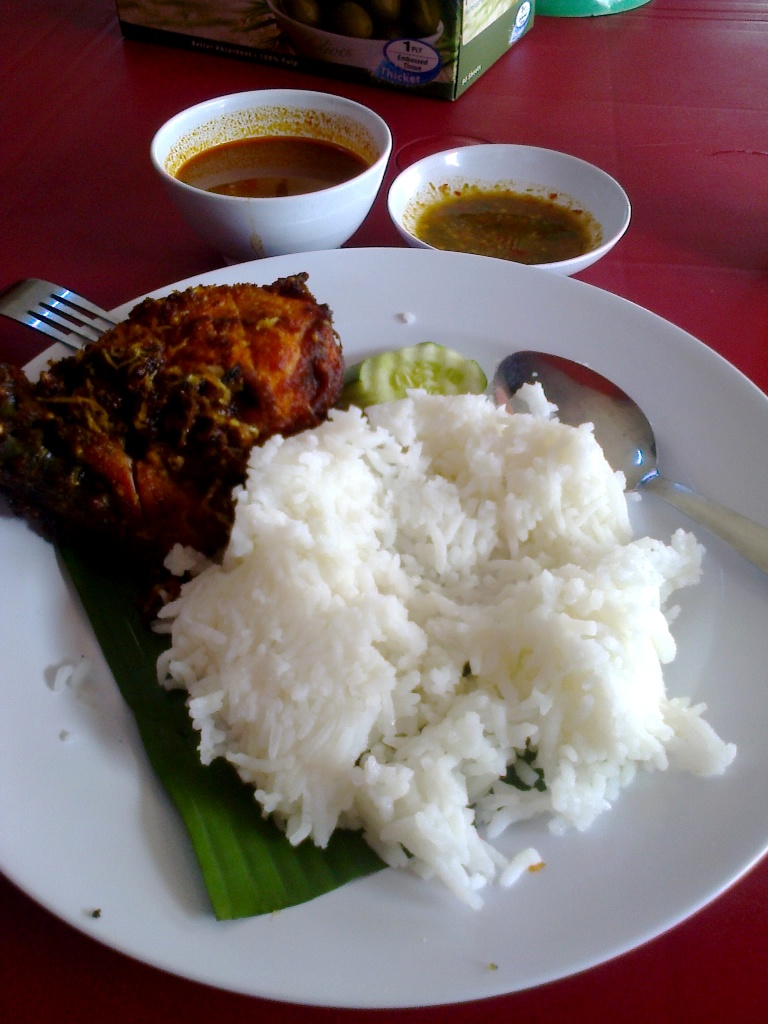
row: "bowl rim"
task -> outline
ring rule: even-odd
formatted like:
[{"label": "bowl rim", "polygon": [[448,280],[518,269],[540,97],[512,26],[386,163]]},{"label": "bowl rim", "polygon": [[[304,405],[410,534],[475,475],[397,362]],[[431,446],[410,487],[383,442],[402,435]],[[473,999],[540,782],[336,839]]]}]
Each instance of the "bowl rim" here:
[{"label": "bowl rim", "polygon": [[[360,122],[364,124],[366,118],[372,121],[382,134],[384,145],[377,159],[362,171],[346,181],[317,190],[324,194],[335,193],[367,178],[383,177],[392,152],[393,138],[389,125],[375,110],[357,101],[332,93],[315,90],[292,88],[266,88],[240,91],[212,97],[179,110],[156,129],[150,144],[150,161],[161,179],[188,194],[205,195],[210,201],[258,205],[298,205],[297,201],[304,201],[314,193],[269,197],[234,196],[210,192],[182,181],[166,169],[162,155],[164,137],[182,121],[189,119],[194,122],[177,134],[180,139],[195,127],[214,120],[217,112],[222,116],[229,112],[245,109],[256,100],[255,106],[294,106],[296,110],[313,109],[318,100],[340,107],[339,111],[329,110],[329,114],[345,112],[350,115],[361,113]],[[202,116],[209,111],[213,114],[208,118]]]},{"label": "bowl rim", "polygon": [[[549,157],[563,164],[578,166],[606,184],[620,202],[623,209],[618,228],[598,244],[579,256],[568,259],[535,264],[538,268],[560,271],[585,263],[583,269],[595,262],[613,248],[626,232],[631,221],[632,207],[628,194],[620,183],[609,173],[591,162],[567,152],[550,148],[514,143],[478,143],[472,145],[452,147],[423,157],[401,170],[391,182],[387,196],[387,207],[390,218],[404,238],[413,240],[419,248],[437,249],[414,235],[405,225],[402,217],[410,197],[397,195],[402,192],[407,177],[415,172],[421,172],[433,163],[446,165],[449,157],[464,151],[471,151],[516,154],[526,154]],[[465,172],[458,166],[451,171],[448,167],[448,174],[458,180],[483,182],[483,171]],[[603,231],[604,225],[587,204],[583,204]],[[394,198],[402,198],[403,206],[399,214],[394,207]],[[488,184],[497,184],[501,179],[496,176]],[[540,188],[547,189],[546,182],[540,182]],[[510,174],[509,180],[514,182],[514,174]]]}]

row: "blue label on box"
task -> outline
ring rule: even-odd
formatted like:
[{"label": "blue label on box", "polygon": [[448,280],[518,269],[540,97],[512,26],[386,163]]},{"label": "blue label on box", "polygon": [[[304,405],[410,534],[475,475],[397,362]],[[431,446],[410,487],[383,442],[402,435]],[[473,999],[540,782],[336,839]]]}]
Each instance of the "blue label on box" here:
[{"label": "blue label on box", "polygon": [[520,7],[516,16],[514,26],[509,38],[510,45],[516,41],[526,30],[531,14],[531,3],[527,0]]},{"label": "blue label on box", "polygon": [[376,78],[398,85],[415,86],[427,83],[436,77],[442,66],[440,54],[429,44],[421,40],[406,38],[389,41],[384,48],[384,59],[373,73]]}]

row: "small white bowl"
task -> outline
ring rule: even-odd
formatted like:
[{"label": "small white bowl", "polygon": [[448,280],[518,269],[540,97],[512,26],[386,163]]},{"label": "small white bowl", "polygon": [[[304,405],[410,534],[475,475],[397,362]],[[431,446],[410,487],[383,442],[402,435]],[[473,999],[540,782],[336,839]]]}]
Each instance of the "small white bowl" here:
[{"label": "small white bowl", "polygon": [[[168,193],[190,225],[230,262],[339,247],[353,235],[369,212],[383,180],[392,147],[392,135],[385,121],[372,110],[353,101],[324,92],[273,88],[226,95],[200,103],[175,115],[157,131],[151,145],[150,158]],[[210,192],[182,182],[174,175],[187,159],[215,145],[249,137],[274,135],[309,137],[345,146],[370,163],[366,170],[347,181],[311,193],[265,198],[239,197]]]},{"label": "small white bowl", "polygon": [[389,214],[403,239],[412,247],[435,248],[413,234],[419,214],[436,199],[436,190],[445,185],[452,189],[464,187],[498,188],[545,197],[554,197],[565,206],[586,211],[594,227],[594,246],[584,254],[567,260],[537,264],[543,268],[565,275],[583,271],[611,250],[627,230],[631,214],[630,202],[623,188],[607,173],[581,159],[553,150],[514,144],[479,144],[445,151],[425,157],[401,172],[391,185],[388,197]]}]

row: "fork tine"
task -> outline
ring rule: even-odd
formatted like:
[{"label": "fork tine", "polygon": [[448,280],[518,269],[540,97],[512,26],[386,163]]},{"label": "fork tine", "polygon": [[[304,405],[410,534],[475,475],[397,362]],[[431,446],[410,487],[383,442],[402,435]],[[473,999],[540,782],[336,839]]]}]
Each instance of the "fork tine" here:
[{"label": "fork tine", "polygon": [[68,317],[59,315],[55,309],[40,304],[30,309],[26,323],[34,328],[41,330],[69,344],[79,347],[97,340],[104,332],[105,328],[100,328],[91,323],[76,321]]},{"label": "fork tine", "polygon": [[84,313],[93,321],[95,326],[102,325],[102,331],[114,326],[115,322],[105,311],[73,291],[48,283],[52,299],[47,305],[55,308],[59,305],[63,313],[73,309],[75,313]]},{"label": "fork tine", "polygon": [[84,347],[84,343],[80,339],[75,337],[71,331],[64,331],[60,329],[46,319],[42,319],[28,313],[12,317],[19,322],[63,343],[69,347],[78,349]]},{"label": "fork tine", "polygon": [[81,348],[97,339],[115,323],[108,313],[76,293],[70,290],[39,279],[25,279],[13,285],[0,295],[0,312],[73,348]]}]

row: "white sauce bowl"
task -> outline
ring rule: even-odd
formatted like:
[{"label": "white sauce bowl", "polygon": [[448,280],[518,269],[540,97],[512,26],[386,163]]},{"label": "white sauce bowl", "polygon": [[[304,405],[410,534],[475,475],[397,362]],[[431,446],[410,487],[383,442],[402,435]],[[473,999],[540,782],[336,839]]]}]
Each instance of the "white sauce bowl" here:
[{"label": "white sauce bowl", "polygon": [[564,275],[572,275],[589,267],[612,249],[627,230],[631,215],[630,201],[623,188],[610,175],[586,161],[554,150],[513,144],[479,144],[444,151],[425,157],[401,172],[391,185],[388,196],[388,212],[403,239],[412,247],[435,248],[414,234],[418,216],[436,196],[436,190],[445,185],[454,190],[465,186],[492,189],[496,188],[545,197],[555,194],[563,205],[586,211],[598,229],[595,245],[584,254],[565,260],[536,265]]},{"label": "white sauce bowl", "polygon": [[[151,160],[171,199],[198,234],[233,263],[256,258],[339,247],[353,235],[368,214],[382,182],[392,148],[392,135],[386,123],[372,110],[353,101],[319,91],[276,89],[244,92],[211,99],[176,114],[157,131],[150,148]],[[304,136],[345,146],[369,162],[367,169],[347,181],[311,193],[264,198],[243,197],[212,193],[183,182],[174,176],[183,162],[214,145],[262,135]]]}]

